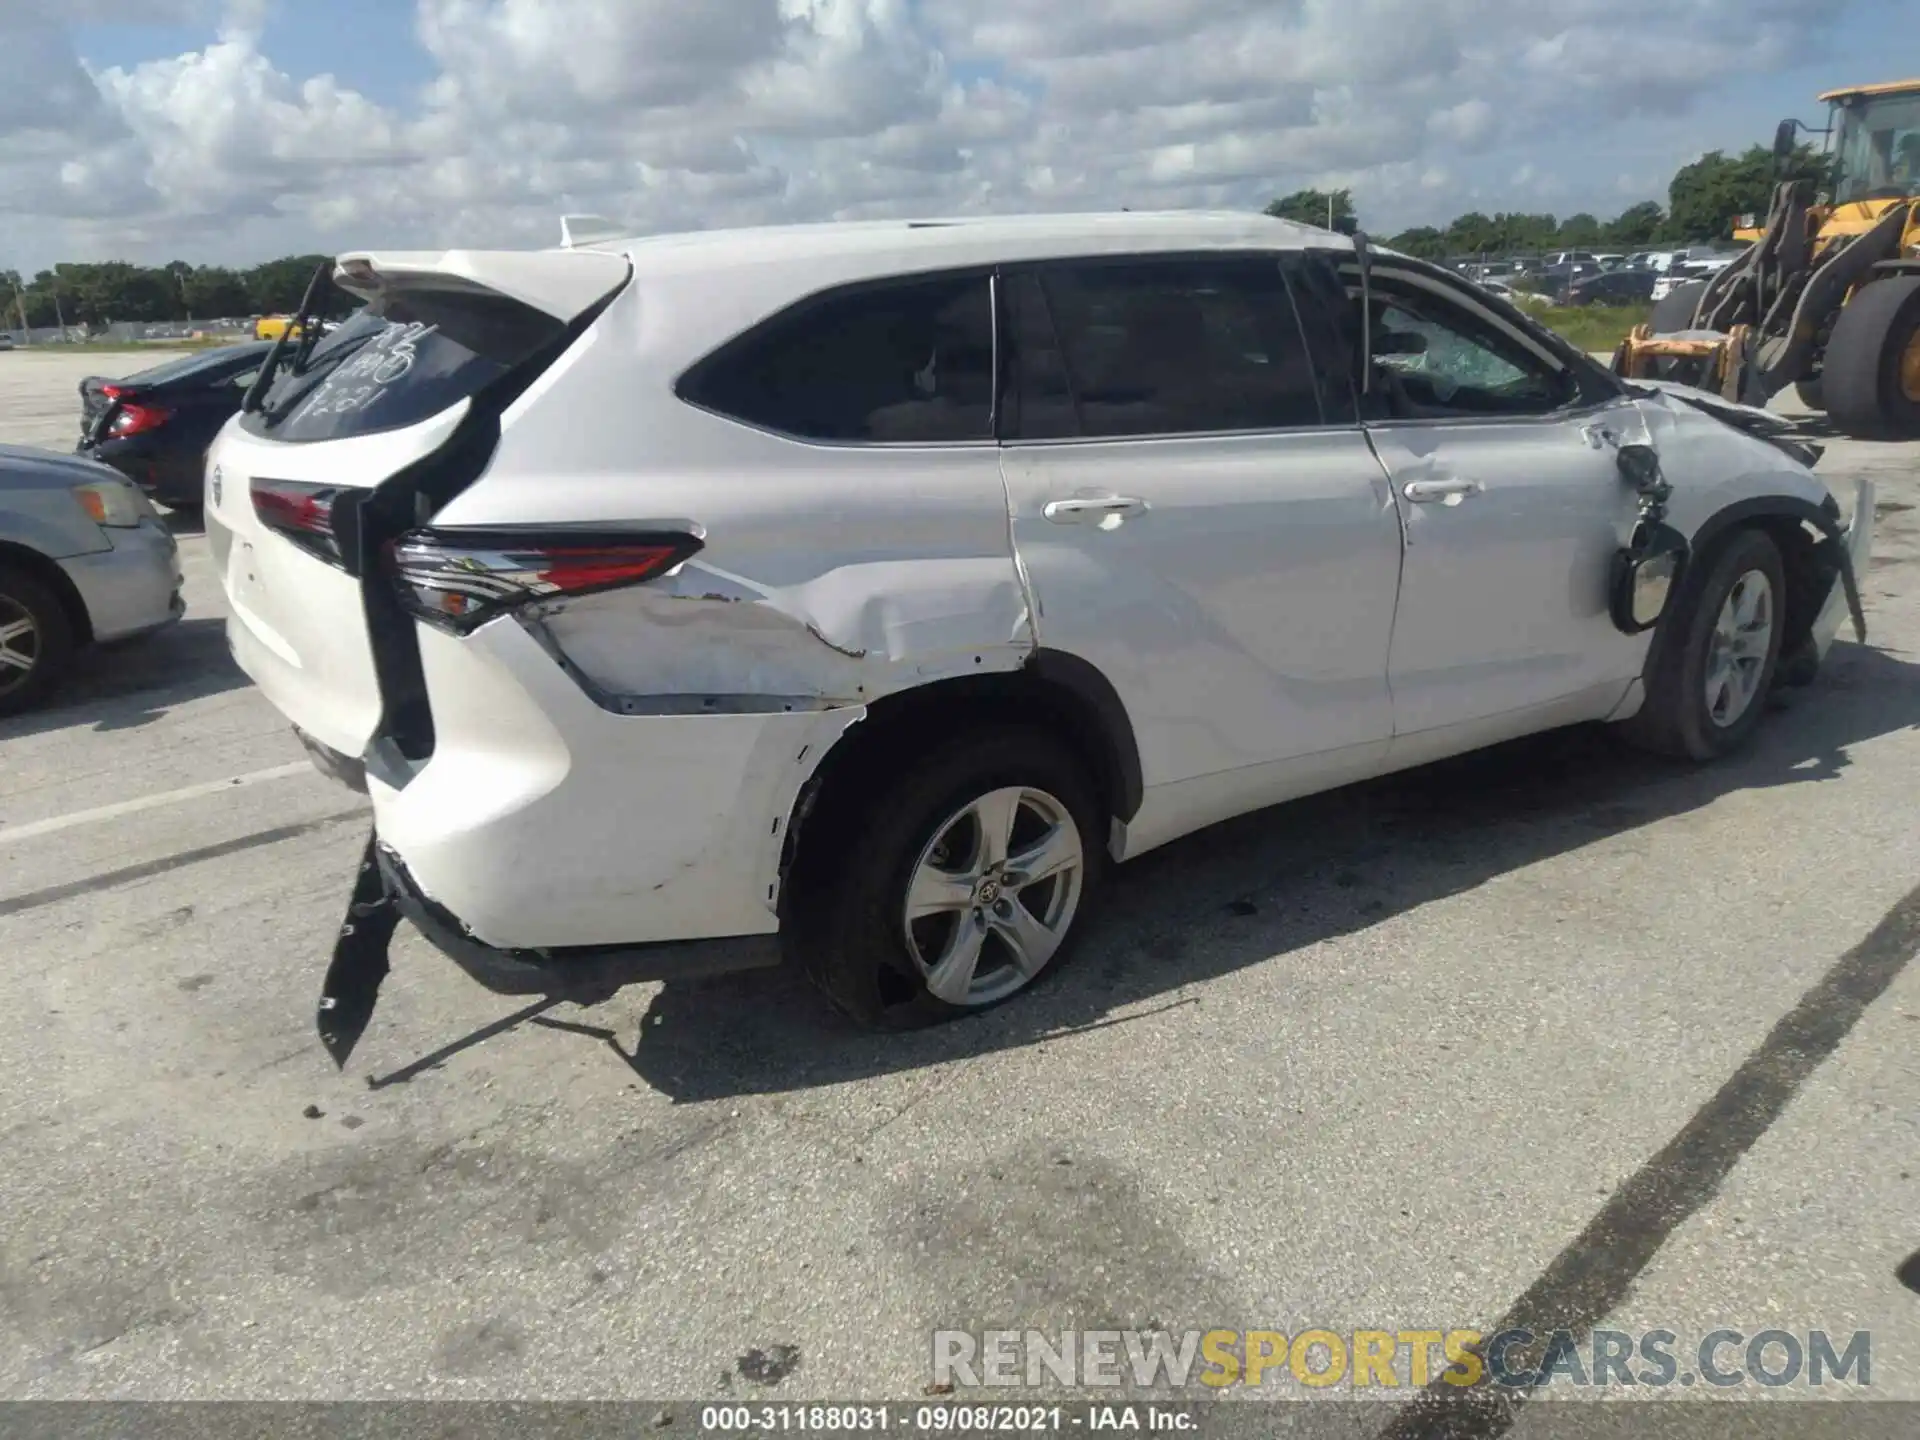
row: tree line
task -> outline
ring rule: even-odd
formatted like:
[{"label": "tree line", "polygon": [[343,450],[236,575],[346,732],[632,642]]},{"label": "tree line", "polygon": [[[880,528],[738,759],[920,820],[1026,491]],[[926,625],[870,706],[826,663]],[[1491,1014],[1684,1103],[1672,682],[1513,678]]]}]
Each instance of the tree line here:
[{"label": "tree line", "polygon": [[[157,268],[121,262],[57,264],[28,280],[16,271],[0,271],[0,329],[85,326],[93,330],[116,321],[145,323],[232,318],[295,311],[316,269],[331,260],[319,254],[280,257],[246,269],[193,265],[177,259]],[[335,319],[348,313],[358,301],[330,287],[325,312]]]},{"label": "tree line", "polygon": [[[1714,150],[1678,170],[1670,180],[1666,207],[1654,201],[1639,202],[1607,220],[1586,212],[1560,217],[1550,214],[1466,212],[1442,227],[1415,226],[1384,240],[1390,248],[1425,259],[1599,248],[1625,250],[1664,244],[1708,243],[1728,239],[1736,217],[1749,213],[1764,219],[1780,174],[1770,148],[1755,145],[1736,157]],[[1350,190],[1324,191],[1308,189],[1279,198],[1266,207],[1266,214],[1324,227],[1330,220],[1357,219]],[[1828,160],[1805,145],[1790,159],[1786,178],[1809,180],[1817,187],[1828,179]]]},{"label": "tree line", "polygon": [[[1771,150],[1757,145],[1734,157],[1715,150],[1676,171],[1668,188],[1668,205],[1644,201],[1605,221],[1592,214],[1464,213],[1443,227],[1415,226],[1386,241],[1393,249],[1424,258],[1598,248],[1629,249],[1664,243],[1696,243],[1727,239],[1735,216],[1766,213],[1778,175]],[[0,327],[103,326],[116,321],[145,323],[227,318],[294,311],[315,271],[329,257],[296,254],[244,269],[193,265],[179,259],[154,268],[122,262],[57,264],[27,280],[15,271],[0,271]],[[1319,226],[1357,217],[1350,192],[1307,189],[1273,200],[1266,213]],[[1790,163],[1788,174],[1820,184],[1827,178],[1827,161],[1810,147],[1800,147]],[[325,313],[337,319],[358,303],[339,290],[330,290]]]}]

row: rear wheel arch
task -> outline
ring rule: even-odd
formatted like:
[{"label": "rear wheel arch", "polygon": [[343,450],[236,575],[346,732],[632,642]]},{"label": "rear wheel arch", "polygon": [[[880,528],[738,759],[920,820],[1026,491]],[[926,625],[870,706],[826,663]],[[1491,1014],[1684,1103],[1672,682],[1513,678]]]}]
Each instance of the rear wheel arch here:
[{"label": "rear wheel arch", "polygon": [[[871,797],[861,778],[882,776],[914,763],[914,757],[955,736],[989,726],[1022,725],[1049,732],[1065,742],[1081,760],[1095,784],[1102,809],[1115,820],[1130,820],[1140,806],[1144,782],[1133,728],[1117,692],[1098,669],[1077,655],[1042,649],[1015,672],[941,680],[883,697],[829,749],[802,789],[788,822],[781,861],[782,876],[791,876],[806,865],[808,855],[831,847],[817,844],[857,819],[861,800]],[[793,887],[782,884],[782,916]]]},{"label": "rear wheel arch", "polygon": [[91,618],[83,598],[71,579],[60,565],[40,552],[11,542],[0,541],[0,568],[12,568],[30,575],[44,586],[59,600],[71,626],[75,645],[91,644],[93,637]]}]

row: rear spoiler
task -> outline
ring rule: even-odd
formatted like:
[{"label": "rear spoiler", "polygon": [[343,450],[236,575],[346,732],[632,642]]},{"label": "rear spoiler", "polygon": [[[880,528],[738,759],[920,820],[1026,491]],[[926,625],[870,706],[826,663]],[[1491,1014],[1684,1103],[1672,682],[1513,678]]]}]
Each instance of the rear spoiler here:
[{"label": "rear spoiler", "polygon": [[625,255],[591,250],[504,251],[451,250],[439,252],[415,251],[353,252],[339,256],[335,265],[335,281],[342,288],[368,301],[386,292],[408,289],[500,294],[568,323],[624,284],[632,266]]}]

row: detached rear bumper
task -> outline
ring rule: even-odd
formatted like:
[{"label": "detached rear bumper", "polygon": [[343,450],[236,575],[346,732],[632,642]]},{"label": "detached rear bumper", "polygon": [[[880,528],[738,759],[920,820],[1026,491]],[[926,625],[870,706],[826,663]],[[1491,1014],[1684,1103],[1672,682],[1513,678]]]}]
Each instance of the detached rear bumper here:
[{"label": "detached rear bumper", "polygon": [[[1863,581],[1868,572],[1871,556],[1875,522],[1875,487],[1870,479],[1857,481],[1855,500],[1845,541],[1856,581]],[[1836,576],[1825,603],[1813,622],[1810,634],[1816,654],[1823,660],[1843,625],[1850,617],[1848,599],[1842,577]]]},{"label": "detached rear bumper", "polygon": [[581,946],[539,950],[505,949],[477,940],[457,917],[425,895],[392,848],[378,843],[376,852],[383,885],[401,915],[481,986],[502,995],[545,995],[608,994],[628,984],[712,975],[778,966],[781,959],[780,938],[775,934],[616,946]]}]

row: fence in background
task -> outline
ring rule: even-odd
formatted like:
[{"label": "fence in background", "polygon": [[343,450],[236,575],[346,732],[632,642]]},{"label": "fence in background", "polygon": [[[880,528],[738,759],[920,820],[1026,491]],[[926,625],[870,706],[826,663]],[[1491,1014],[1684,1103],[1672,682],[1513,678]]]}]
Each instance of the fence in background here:
[{"label": "fence in background", "polygon": [[253,322],[250,318],[223,318],[210,320],[166,322],[113,322],[93,332],[84,326],[39,327],[28,330],[0,328],[0,333],[9,336],[16,346],[49,345],[71,342],[96,341],[126,342],[179,340],[200,336],[238,338],[251,336]]}]

